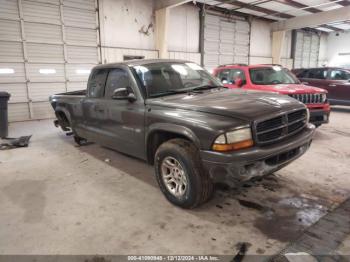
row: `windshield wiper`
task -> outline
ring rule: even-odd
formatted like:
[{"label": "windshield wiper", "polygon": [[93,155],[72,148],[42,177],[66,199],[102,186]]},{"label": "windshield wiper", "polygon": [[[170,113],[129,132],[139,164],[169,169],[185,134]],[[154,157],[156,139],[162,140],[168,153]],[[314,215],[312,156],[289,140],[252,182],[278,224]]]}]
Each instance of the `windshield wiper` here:
[{"label": "windshield wiper", "polygon": [[187,91],[194,91],[207,90],[217,88],[225,88],[224,86],[218,85],[204,85],[200,86],[193,88]]}]

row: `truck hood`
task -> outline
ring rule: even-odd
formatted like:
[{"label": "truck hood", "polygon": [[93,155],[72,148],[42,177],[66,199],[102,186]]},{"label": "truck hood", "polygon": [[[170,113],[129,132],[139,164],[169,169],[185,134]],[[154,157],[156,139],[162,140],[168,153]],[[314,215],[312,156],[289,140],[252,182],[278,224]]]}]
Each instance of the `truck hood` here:
[{"label": "truck hood", "polygon": [[281,94],[302,94],[309,93],[307,94],[322,93],[326,93],[328,92],[324,89],[306,85],[302,84],[278,84],[274,85],[259,85],[257,86],[265,91],[277,92]]},{"label": "truck hood", "polygon": [[171,95],[159,98],[147,99],[146,104],[150,106],[155,106],[172,107],[172,108],[198,111],[225,116],[238,118],[242,120],[251,121],[273,114],[298,108],[306,108],[303,104],[287,96],[264,92],[238,89],[230,89],[223,88],[219,89],[214,89],[200,93]]}]

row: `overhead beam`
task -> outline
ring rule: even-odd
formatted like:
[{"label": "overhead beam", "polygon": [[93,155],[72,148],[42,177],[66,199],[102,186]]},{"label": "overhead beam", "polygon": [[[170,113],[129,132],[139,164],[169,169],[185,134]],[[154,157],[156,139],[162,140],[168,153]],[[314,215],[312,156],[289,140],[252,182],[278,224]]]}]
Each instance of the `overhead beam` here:
[{"label": "overhead beam", "polygon": [[280,31],[296,29],[308,27],[314,27],[338,21],[349,20],[350,18],[350,6],[341,8],[308,15],[300,16],[277,22],[271,24],[272,31]]},{"label": "overhead beam", "polygon": [[184,4],[188,2],[190,2],[193,0],[158,0],[156,1],[155,2],[155,10],[159,10],[165,8],[170,8],[178,6]]},{"label": "overhead beam", "polygon": [[255,5],[249,4],[235,0],[220,0],[220,2],[239,7],[237,9],[233,9],[236,11],[242,8],[243,8],[255,11],[269,15],[275,15],[278,17],[284,18],[287,19],[294,17],[295,16],[284,13],[276,13],[276,11]]},{"label": "overhead beam", "polygon": [[[335,3],[343,6],[349,6],[350,5],[350,1],[348,0],[341,0],[343,1],[338,1]],[[335,2],[337,0],[331,0],[331,2]]]},{"label": "overhead beam", "polygon": [[321,10],[313,7],[309,7],[309,6],[299,2],[297,2],[293,0],[275,0],[273,1],[278,2],[295,8],[302,9],[309,12],[314,13],[318,13],[323,11]]}]

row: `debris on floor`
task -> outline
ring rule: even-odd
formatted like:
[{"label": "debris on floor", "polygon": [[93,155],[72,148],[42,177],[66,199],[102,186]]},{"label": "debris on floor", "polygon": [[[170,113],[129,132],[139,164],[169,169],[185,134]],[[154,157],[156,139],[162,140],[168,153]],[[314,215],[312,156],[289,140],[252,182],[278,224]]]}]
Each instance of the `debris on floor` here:
[{"label": "debris on floor", "polygon": [[237,247],[238,252],[234,257],[232,260],[232,262],[241,262],[243,259],[245,255],[248,250],[248,248],[252,245],[249,243],[245,242],[241,242],[236,244],[236,249]]},{"label": "debris on floor", "polygon": [[4,150],[16,148],[23,147],[27,147],[29,143],[31,136],[31,135],[29,136],[24,136],[17,138],[4,138],[1,140],[0,141],[0,150]]}]

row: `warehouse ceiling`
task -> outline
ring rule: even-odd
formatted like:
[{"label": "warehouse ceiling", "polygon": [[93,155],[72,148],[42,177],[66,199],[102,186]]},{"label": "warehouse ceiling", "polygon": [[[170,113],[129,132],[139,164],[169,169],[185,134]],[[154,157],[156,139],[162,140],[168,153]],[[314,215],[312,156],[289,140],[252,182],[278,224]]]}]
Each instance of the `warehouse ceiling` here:
[{"label": "warehouse ceiling", "polygon": [[[337,9],[350,5],[350,0],[196,0],[206,5],[226,9],[230,11],[239,12],[275,21],[280,21],[295,17]],[[333,23],[318,25],[315,29],[326,32],[350,30],[350,21],[338,21]]]}]

